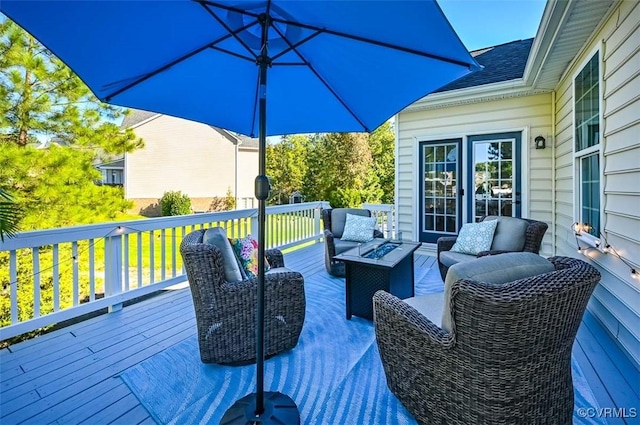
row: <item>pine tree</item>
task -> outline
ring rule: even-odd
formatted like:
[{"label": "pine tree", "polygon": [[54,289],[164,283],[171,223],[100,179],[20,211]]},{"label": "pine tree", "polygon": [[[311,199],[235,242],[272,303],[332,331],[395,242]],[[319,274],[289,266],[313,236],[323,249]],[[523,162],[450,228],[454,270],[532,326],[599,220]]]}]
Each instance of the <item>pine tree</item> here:
[{"label": "pine tree", "polygon": [[125,110],[99,101],[77,75],[36,40],[7,18],[0,22],[0,130],[3,140],[8,141],[24,146],[39,139],[52,139],[58,144],[86,148],[100,148],[108,153],[121,153],[128,152],[141,146],[141,140],[136,138],[132,131],[122,132],[113,121],[121,118]]},{"label": "pine tree", "polygon": [[[133,130],[121,131],[115,122],[122,117],[126,110],[100,102],[73,72],[35,39],[7,18],[0,18],[0,189],[12,194],[25,215],[22,225],[23,230],[101,221],[112,218],[129,207],[129,203],[124,201],[121,189],[95,185],[100,176],[93,166],[99,155],[121,155],[142,146],[142,140],[135,137]],[[46,149],[37,149],[35,145],[44,140],[50,141],[52,146]]]}]

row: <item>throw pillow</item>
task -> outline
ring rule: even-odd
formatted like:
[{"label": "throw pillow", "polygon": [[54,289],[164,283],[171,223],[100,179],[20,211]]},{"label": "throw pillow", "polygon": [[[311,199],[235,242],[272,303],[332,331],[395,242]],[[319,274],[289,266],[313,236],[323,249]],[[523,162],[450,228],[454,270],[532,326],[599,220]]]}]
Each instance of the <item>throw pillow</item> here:
[{"label": "throw pillow", "polygon": [[[243,238],[230,239],[231,244],[236,256],[248,278],[257,277],[258,271],[258,243],[250,234]],[[269,270],[270,266],[266,258],[265,259],[265,272]]]},{"label": "throw pillow", "polygon": [[347,214],[345,224],[344,231],[341,240],[345,241],[366,242],[373,240],[373,237],[376,221],[375,217],[369,217]]},{"label": "throw pillow", "polygon": [[494,234],[497,224],[497,220],[490,220],[476,223],[467,223],[463,225],[461,229],[454,245],[451,249],[451,251],[467,254],[476,255],[480,252],[490,250],[492,243]]}]

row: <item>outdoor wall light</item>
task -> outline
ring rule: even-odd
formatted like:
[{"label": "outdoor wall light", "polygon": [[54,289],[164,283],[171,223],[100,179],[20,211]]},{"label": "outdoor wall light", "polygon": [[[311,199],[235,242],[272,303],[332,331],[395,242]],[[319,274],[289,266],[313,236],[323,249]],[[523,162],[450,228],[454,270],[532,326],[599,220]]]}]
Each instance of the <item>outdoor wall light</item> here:
[{"label": "outdoor wall light", "polygon": [[545,143],[545,139],[543,136],[539,135],[534,140],[536,149],[543,149],[546,147]]}]

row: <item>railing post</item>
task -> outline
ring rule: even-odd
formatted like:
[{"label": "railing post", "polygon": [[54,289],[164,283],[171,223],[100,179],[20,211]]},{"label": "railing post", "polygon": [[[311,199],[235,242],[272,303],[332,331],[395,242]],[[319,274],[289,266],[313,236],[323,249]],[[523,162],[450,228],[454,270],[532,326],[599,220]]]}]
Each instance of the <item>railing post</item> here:
[{"label": "railing post", "polygon": [[[258,232],[258,221],[257,210],[255,210],[255,214],[251,214],[251,235],[255,238],[257,238]],[[268,222],[268,218],[266,220],[267,224]],[[268,210],[266,214],[268,216]]]},{"label": "railing post", "polygon": [[316,206],[314,209],[314,228],[316,236],[321,237],[322,237],[324,233],[320,222],[321,212],[321,206]]},{"label": "railing post", "polygon": [[387,216],[387,229],[388,229],[387,233],[387,237],[391,238],[392,237],[396,237],[397,239],[397,229],[394,229],[393,224],[393,207],[390,207],[386,214]]},{"label": "railing post", "polygon": [[[107,238],[105,242],[105,297],[116,295],[122,292],[123,277],[122,250],[122,235],[115,235]],[[109,313],[121,310],[122,308],[122,303],[117,303],[108,307],[108,311]]]}]

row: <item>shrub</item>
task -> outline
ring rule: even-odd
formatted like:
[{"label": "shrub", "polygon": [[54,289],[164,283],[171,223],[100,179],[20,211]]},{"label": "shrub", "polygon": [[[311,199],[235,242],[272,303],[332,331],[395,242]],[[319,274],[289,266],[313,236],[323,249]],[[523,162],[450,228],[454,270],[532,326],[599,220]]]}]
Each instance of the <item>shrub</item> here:
[{"label": "shrub", "polygon": [[162,216],[172,216],[190,214],[191,212],[191,201],[188,195],[180,193],[182,191],[169,191],[164,193],[160,201]]},{"label": "shrub", "polygon": [[219,197],[217,196],[212,198],[212,201],[209,207],[209,211],[212,212],[227,211],[232,210],[236,208],[236,198],[234,197],[230,187],[229,187],[226,193],[225,197]]}]

